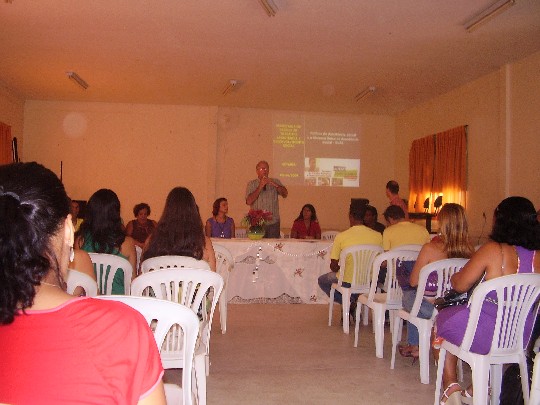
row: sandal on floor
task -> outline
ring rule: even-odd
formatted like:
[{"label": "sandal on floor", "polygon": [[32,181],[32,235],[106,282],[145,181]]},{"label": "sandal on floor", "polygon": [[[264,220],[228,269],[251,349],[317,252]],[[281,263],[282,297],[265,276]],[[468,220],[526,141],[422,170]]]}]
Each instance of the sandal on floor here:
[{"label": "sandal on floor", "polygon": [[[461,399],[462,397],[461,392],[462,390],[460,385],[456,382],[454,382],[449,385],[444,391],[442,395],[442,399],[445,399],[444,403],[441,399],[440,404],[443,405],[462,405]],[[449,395],[448,396],[448,392],[453,386],[457,385],[460,389],[453,392]]]},{"label": "sandal on floor", "polygon": [[461,391],[461,400],[463,404],[472,405],[473,403],[473,397],[468,390],[470,389],[468,388]]}]

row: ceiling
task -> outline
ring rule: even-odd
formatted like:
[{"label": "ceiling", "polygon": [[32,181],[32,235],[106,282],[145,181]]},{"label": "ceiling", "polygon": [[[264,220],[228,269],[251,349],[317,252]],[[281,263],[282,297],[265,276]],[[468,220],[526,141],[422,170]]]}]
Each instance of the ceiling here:
[{"label": "ceiling", "polygon": [[[248,107],[287,110],[351,113],[395,114],[495,70],[506,63],[514,61],[540,50],[540,0],[517,0],[515,5],[472,33],[466,31],[462,25],[495,1],[487,0],[274,0],[279,10],[275,17],[268,17],[257,0],[0,0],[0,84],[24,99],[166,104],[212,105],[228,107]],[[84,91],[66,77],[66,71],[75,71],[90,85]],[[356,103],[355,95],[369,86],[376,86],[375,92]],[[222,92],[231,78],[240,81],[234,91],[224,96]]]}]

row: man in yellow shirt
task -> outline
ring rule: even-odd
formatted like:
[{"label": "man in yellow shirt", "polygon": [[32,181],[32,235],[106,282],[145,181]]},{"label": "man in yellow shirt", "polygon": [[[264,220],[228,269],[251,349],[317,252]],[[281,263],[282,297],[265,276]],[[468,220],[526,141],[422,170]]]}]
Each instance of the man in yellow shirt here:
[{"label": "man in yellow shirt", "polygon": [[401,207],[394,205],[392,205],[387,208],[383,214],[389,225],[383,232],[383,247],[385,251],[393,249],[402,245],[413,244],[423,245],[430,242],[429,234],[426,228],[420,225],[410,222],[405,219],[405,214]]},{"label": "man in yellow shirt", "polygon": [[[370,244],[382,246],[382,237],[380,233],[369,228],[363,224],[363,220],[365,213],[365,204],[355,204],[351,203],[349,214],[350,228],[347,230],[336,235],[332,248],[330,257],[331,261],[330,266],[331,272],[321,275],[318,279],[319,286],[329,297],[332,284],[338,282],[338,272],[340,271],[339,260],[341,251],[353,245]],[[349,287],[352,280],[352,259],[349,255],[346,260],[342,286]],[[354,313],[358,293],[351,295],[351,307],[350,314]],[[342,303],[342,294],[335,290],[334,301],[340,304]]]}]

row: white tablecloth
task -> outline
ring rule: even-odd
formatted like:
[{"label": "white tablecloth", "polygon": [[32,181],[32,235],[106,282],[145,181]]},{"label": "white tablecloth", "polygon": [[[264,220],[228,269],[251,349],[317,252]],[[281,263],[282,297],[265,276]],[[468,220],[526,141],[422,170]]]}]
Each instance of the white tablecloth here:
[{"label": "white tablecloth", "polygon": [[213,238],[212,242],[226,247],[232,254],[235,264],[228,281],[228,296],[231,303],[327,303],[328,299],[318,286],[317,279],[320,275],[329,272],[331,241],[309,241],[290,239],[263,239],[259,241],[254,241],[247,239],[225,239]]}]

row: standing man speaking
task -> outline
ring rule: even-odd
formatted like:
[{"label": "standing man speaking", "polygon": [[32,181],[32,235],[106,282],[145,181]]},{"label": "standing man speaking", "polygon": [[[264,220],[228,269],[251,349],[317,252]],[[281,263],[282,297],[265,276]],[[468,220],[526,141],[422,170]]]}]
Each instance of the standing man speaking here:
[{"label": "standing man speaking", "polygon": [[265,238],[280,238],[280,227],[279,204],[278,198],[280,195],[284,198],[288,196],[288,191],[278,179],[268,178],[269,170],[269,164],[265,161],[259,161],[256,166],[257,179],[252,180],[247,184],[246,195],[246,204],[250,205],[251,209],[261,210],[265,210],[272,213],[272,219],[266,226]]}]

